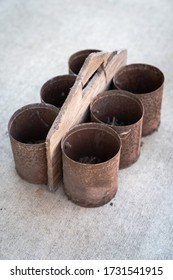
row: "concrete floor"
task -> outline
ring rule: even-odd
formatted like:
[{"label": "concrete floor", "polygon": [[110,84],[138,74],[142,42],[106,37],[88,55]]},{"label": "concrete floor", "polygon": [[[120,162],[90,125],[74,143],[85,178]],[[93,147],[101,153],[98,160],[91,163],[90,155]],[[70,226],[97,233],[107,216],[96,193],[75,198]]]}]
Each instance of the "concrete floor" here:
[{"label": "concrete floor", "polygon": [[[172,0],[119,1],[111,0],[105,1],[77,0],[51,1],[32,0],[28,1],[16,0],[0,0],[0,7],[0,118],[0,149],[1,153],[0,172],[0,259],[173,259],[173,253],[173,124],[173,81],[172,76],[173,54],[173,4]],[[20,178],[16,173],[7,130],[8,121],[12,114],[19,108],[27,104],[39,102],[39,92],[43,83],[54,76],[67,73],[67,59],[73,52],[86,48],[96,48],[108,51],[124,48],[128,48],[128,63],[138,62],[152,64],[161,69],[165,75],[165,83],[161,125],[158,131],[150,136],[143,138],[143,143],[141,155],[138,161],[129,168],[119,171],[119,186],[118,193],[112,201],[113,207],[109,203],[105,206],[93,209],[88,209],[77,206],[68,200],[61,187],[54,193],[50,193],[45,186],[29,184]]]}]

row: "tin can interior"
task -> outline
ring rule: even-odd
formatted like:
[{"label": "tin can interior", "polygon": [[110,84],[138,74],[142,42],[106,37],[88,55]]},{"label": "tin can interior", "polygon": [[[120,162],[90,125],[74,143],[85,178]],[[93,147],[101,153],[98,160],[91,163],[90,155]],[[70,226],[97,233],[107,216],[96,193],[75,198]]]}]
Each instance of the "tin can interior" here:
[{"label": "tin can interior", "polygon": [[16,140],[22,143],[31,144],[42,142],[44,142],[47,136],[49,130],[57,114],[52,110],[48,110],[45,108],[31,108],[29,109],[24,111],[18,114],[14,119],[12,124],[10,128],[10,135]]},{"label": "tin can interior", "polygon": [[41,97],[44,102],[48,104],[51,104],[59,108],[61,108],[67,97],[71,89],[75,82],[76,78],[75,76],[69,76],[67,77],[59,77],[55,78],[50,81],[47,81],[41,90]]},{"label": "tin can interior", "polygon": [[86,129],[84,130],[80,130],[72,133],[67,137],[65,139],[64,143],[64,147],[63,149],[65,154],[70,158],[75,161],[79,161],[80,158],[86,156],[99,158],[102,162],[109,160],[117,154],[120,148],[120,144],[118,140],[111,134],[107,133],[104,131],[93,129]]},{"label": "tin can interior", "polygon": [[154,91],[160,87],[163,83],[164,82],[164,78],[162,72],[158,69],[154,67],[147,65],[142,65],[136,66],[138,65],[131,66],[131,65],[126,67],[121,71],[117,75],[114,80],[115,87],[119,88],[120,89],[129,91],[136,94],[148,93]]},{"label": "tin can interior", "polygon": [[142,109],[138,102],[130,97],[114,93],[116,94],[109,94],[100,98],[96,99],[93,103],[91,109],[94,116],[99,120],[104,123],[108,123],[108,120],[111,119],[115,118],[119,124],[126,125],[130,125],[135,123],[140,120],[143,114],[143,113]]}]

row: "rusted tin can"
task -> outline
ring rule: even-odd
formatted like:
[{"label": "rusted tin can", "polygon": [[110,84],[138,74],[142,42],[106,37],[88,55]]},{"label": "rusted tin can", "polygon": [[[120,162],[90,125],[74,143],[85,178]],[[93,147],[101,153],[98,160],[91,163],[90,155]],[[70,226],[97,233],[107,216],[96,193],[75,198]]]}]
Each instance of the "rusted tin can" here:
[{"label": "rusted tin can", "polygon": [[106,124],[116,131],[119,135],[122,142],[122,146],[120,158],[120,168],[125,168],[136,162],[139,157],[140,153],[141,140],[143,117],[143,105],[137,97],[130,93],[125,91],[117,90],[110,90],[112,91],[107,91],[100,94],[94,99],[90,106],[91,121],[102,123]]},{"label": "rusted tin can", "polygon": [[29,104],[16,111],[12,116],[8,124],[8,128],[14,159],[17,172],[23,179],[31,183],[43,184],[47,184],[47,168],[46,149],[45,140],[48,132],[59,111],[57,108],[51,105],[39,104]]},{"label": "rusted tin can", "polygon": [[71,55],[68,61],[69,74],[78,75],[79,72],[83,65],[86,58],[92,53],[96,52],[100,52],[100,50],[94,49],[84,49],[86,50],[82,50],[75,53]]},{"label": "rusted tin can", "polygon": [[117,133],[109,127],[102,124],[92,123],[83,124],[77,125],[66,134],[61,143],[63,158],[63,173],[64,189],[67,196],[76,204],[86,207],[95,207],[103,205],[110,201],[116,195],[118,184],[118,175],[121,141]]},{"label": "rusted tin can", "polygon": [[41,101],[42,103],[51,104],[59,108],[61,108],[67,97],[71,89],[75,82],[76,78],[74,75],[59,75],[47,81],[42,87],[40,93]]},{"label": "rusted tin can", "polygon": [[162,98],[163,94],[164,76],[160,70],[154,66],[146,64],[131,64],[124,67],[114,76],[113,81],[115,88],[119,89],[126,90],[134,94],[140,99],[143,104],[144,108],[144,115],[142,135],[144,136],[148,135],[157,130],[160,124]]}]

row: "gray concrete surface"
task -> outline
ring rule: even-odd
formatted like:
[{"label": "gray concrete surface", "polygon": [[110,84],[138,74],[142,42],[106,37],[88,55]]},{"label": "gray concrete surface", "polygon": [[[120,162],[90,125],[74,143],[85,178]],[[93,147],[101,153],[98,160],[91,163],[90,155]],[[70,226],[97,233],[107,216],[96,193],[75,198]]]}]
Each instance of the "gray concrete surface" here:
[{"label": "gray concrete surface", "polygon": [[[28,1],[16,0],[0,0],[0,147],[0,259],[173,259],[173,253],[173,108],[173,80],[172,76],[173,62],[173,2],[169,0],[147,0],[143,1],[113,0],[84,0],[49,0],[32,0]],[[67,199],[61,186],[54,195],[49,192],[45,186],[33,185],[22,180],[16,173],[7,131],[8,120],[15,111],[22,106],[30,103],[39,102],[39,91],[43,83],[50,78],[57,75],[67,73],[67,59],[73,52],[85,48],[97,48],[107,51],[124,48],[128,48],[128,63],[139,62],[152,64],[160,68],[165,74],[165,83],[161,125],[158,131],[150,136],[143,139],[142,153],[138,161],[132,167],[119,171],[119,188],[116,197],[112,200],[113,206],[109,203],[105,206],[93,209],[86,209],[75,205]]]}]

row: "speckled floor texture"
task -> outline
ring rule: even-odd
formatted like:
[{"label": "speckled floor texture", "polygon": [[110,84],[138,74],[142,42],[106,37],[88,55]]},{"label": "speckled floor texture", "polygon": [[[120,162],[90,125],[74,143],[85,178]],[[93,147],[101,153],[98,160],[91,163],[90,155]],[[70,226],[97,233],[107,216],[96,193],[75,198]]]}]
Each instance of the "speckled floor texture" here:
[{"label": "speckled floor texture", "polygon": [[[172,15],[173,5],[172,0],[147,0],[143,1],[113,0],[77,0],[51,1],[33,0],[28,1],[16,0],[0,0],[0,7],[0,152],[0,259],[128,259],[173,259],[173,105],[173,19]],[[44,82],[51,78],[68,72],[67,62],[70,55],[75,52],[87,48],[93,48],[111,51],[124,48],[128,49],[128,63],[145,63],[154,65],[162,70],[165,76],[165,83],[162,109],[161,124],[158,131],[149,136],[142,139],[143,143],[139,160],[130,167],[119,172],[119,182],[117,195],[110,203],[98,208],[83,208],[70,202],[64,193],[62,186],[54,193],[49,192],[46,186],[30,184],[21,179],[16,173],[7,128],[8,122],[12,114],[22,106],[40,101],[39,91]]]}]

